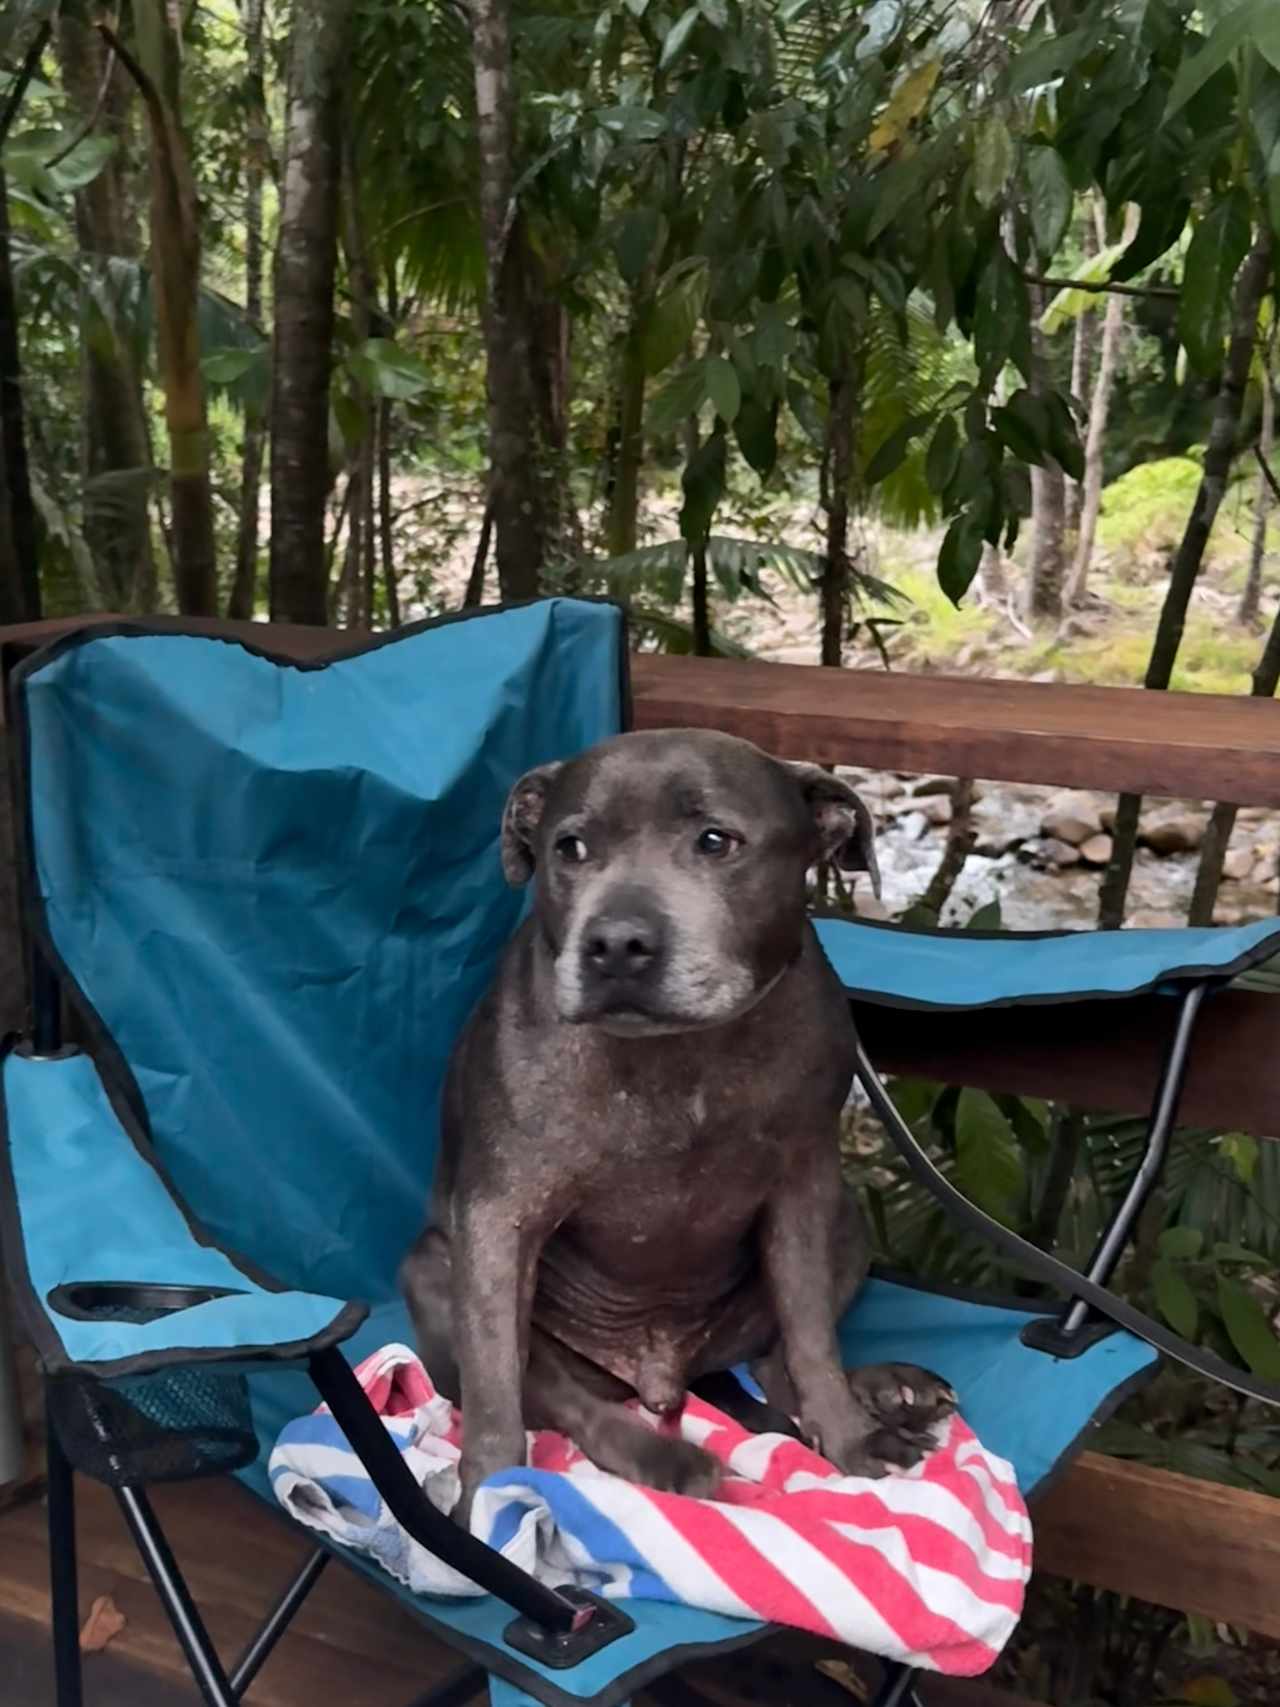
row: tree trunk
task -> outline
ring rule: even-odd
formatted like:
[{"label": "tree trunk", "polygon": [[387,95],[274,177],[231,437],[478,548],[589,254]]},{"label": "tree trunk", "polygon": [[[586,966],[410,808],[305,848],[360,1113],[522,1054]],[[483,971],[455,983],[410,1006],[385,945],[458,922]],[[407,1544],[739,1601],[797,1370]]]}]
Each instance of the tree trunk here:
[{"label": "tree trunk", "polygon": [[[0,616],[6,622],[37,620],[41,617],[40,536],[31,489],[27,449],[18,309],[11,254],[7,181],[0,165],[0,450],[4,466],[2,486],[3,527],[0,539]],[[37,29],[7,94],[0,123],[0,149],[5,143],[50,38],[51,25],[46,21]]]},{"label": "tree trunk", "polygon": [[133,10],[140,65],[137,77],[147,110],[150,148],[150,253],[158,370],[164,395],[170,458],[170,492],[174,580],[179,609],[183,614],[217,615],[216,555],[204,387],[201,369],[198,316],[201,260],[200,226],[189,147],[180,122],[180,43],[171,14],[161,0],[136,0]]},{"label": "tree trunk", "polygon": [[827,518],[825,564],[820,587],[821,629],[820,663],[824,665],[841,667],[848,610],[850,579],[848,539],[855,422],[856,392],[852,375],[847,369],[829,381],[827,434],[822,471],[822,499]]},{"label": "tree trunk", "polygon": [[[379,405],[378,440],[379,540],[383,583],[389,627],[396,630],[402,623],[394,548],[393,509],[393,451],[394,419],[391,399],[383,397]],[[399,312],[396,266],[394,260],[388,267],[386,298],[388,335],[394,336]]]},{"label": "tree trunk", "polygon": [[[1211,925],[1221,879],[1224,860],[1238,811],[1237,804],[1220,802],[1214,808],[1202,847],[1188,918],[1189,925]],[[1277,608],[1263,653],[1252,675],[1250,693],[1252,697],[1273,698],[1280,683],[1280,608]]]},{"label": "tree trunk", "polygon": [[[365,395],[364,430],[352,458],[349,522],[346,623],[348,627],[369,628],[374,623],[373,535],[374,474],[377,457],[376,434],[380,399],[371,391]],[[344,127],[342,203],[342,237],[349,295],[352,334],[357,347],[364,345],[383,324],[373,270],[369,260],[360,209],[360,194],[355,142],[348,127]]]},{"label": "tree trunk", "polygon": [[484,587],[493,528],[493,509],[491,501],[486,501],[480,532],[463,600],[463,608],[476,608],[483,603]]},{"label": "tree trunk", "polygon": [[606,526],[606,549],[609,556],[622,556],[637,549],[640,477],[644,450],[643,424],[646,376],[644,349],[651,306],[649,296],[633,293],[619,360],[617,440]]},{"label": "tree trunk", "polygon": [[484,318],[489,414],[490,489],[499,579],[504,600],[536,597],[547,554],[549,536],[543,449],[539,442],[539,416],[534,379],[526,232],[515,204],[516,162],[516,97],[514,88],[509,0],[470,0],[480,162],[479,197],[487,266],[487,286]]},{"label": "tree trunk", "polygon": [[[84,495],[84,533],[106,608],[118,611],[146,610],[155,600],[156,579],[149,510],[150,448],[146,431],[141,372],[130,341],[115,322],[92,307],[85,295],[81,318],[82,425],[81,466]],[[58,22],[56,39],[64,89],[82,127],[102,129],[115,142],[116,150],[93,181],[74,193],[75,223],[79,248],[89,265],[102,272],[112,257],[137,258],[140,246],[128,189],[128,112],[131,90],[119,62],[108,68],[108,53],[97,31],[65,14]]]},{"label": "tree trunk", "polygon": [[979,564],[979,585],[980,603],[985,607],[1004,608],[1008,600],[1008,585],[1003,555],[999,547],[984,541]]},{"label": "tree trunk", "polygon": [[[712,656],[710,608],[707,551],[707,535],[705,531],[689,544],[691,572],[691,606],[694,656],[705,657]],[[687,468],[692,464],[700,447],[697,416],[688,417],[685,426],[685,462]]]},{"label": "tree trunk", "polygon": [[[1092,387],[1097,318],[1094,308],[1086,308],[1076,319],[1073,346],[1070,386],[1072,397],[1083,404]],[[1067,481],[1064,511],[1064,531],[1073,551],[1079,530],[1083,495],[1082,481]],[[1092,258],[1097,252],[1096,227],[1091,214],[1086,213],[1083,232],[1085,257]]]},{"label": "tree trunk", "polygon": [[[1107,424],[1124,323],[1125,297],[1114,293],[1109,296],[1104,316],[1099,366],[1091,403],[1085,450],[1085,468],[1075,555],[1067,597],[1070,604],[1081,604],[1086,595],[1100,509]],[[1130,243],[1136,233],[1138,210],[1131,206],[1126,218],[1124,240]],[[1099,243],[1105,239],[1100,223]],[[1106,217],[1099,209],[1099,221]]]},{"label": "tree trunk", "polygon": [[[1043,467],[1033,465],[1030,472],[1032,500],[1032,549],[1028,584],[1027,613],[1032,620],[1056,620],[1062,612],[1062,586],[1065,573],[1064,548],[1065,477],[1059,464],[1050,457]],[[1044,287],[1032,284],[1029,288],[1033,361],[1032,392],[1042,397],[1048,388],[1045,337],[1039,323],[1044,310]]]},{"label": "tree trunk", "polygon": [[[1251,626],[1257,621],[1260,605],[1268,523],[1273,499],[1271,485],[1265,473],[1260,469],[1256,493],[1254,521],[1247,578],[1237,613],[1237,621],[1244,626]],[[1261,392],[1260,454],[1269,467],[1274,447],[1275,433],[1275,408],[1273,384],[1269,359],[1264,359]]]},{"label": "tree trunk", "polygon": [[340,167],[340,96],[348,70],[348,36],[353,0],[312,0],[294,9],[290,43],[283,171],[274,277],[274,336],[271,414],[271,490],[270,613],[273,620],[321,624],[327,620],[326,507],[330,487],[329,424]]},{"label": "tree trunk", "polygon": [[[1143,686],[1157,691],[1167,689],[1181,641],[1187,611],[1213,525],[1224,495],[1234,454],[1252,356],[1260,307],[1271,278],[1271,236],[1265,231],[1257,237],[1235,281],[1230,340],[1204,456],[1201,481],[1173,565]],[[1101,885],[1099,927],[1118,928],[1122,924],[1135,848],[1141,801],[1136,795],[1119,796],[1111,859]]]},{"label": "tree trunk", "polygon": [[[263,192],[269,157],[269,131],[265,87],[264,0],[240,0],[240,13],[246,40],[246,68],[245,269],[246,315],[255,326],[262,326],[264,317],[263,289],[265,270]],[[234,620],[250,620],[255,612],[260,526],[261,481],[265,447],[265,422],[256,410],[245,409],[243,455],[235,569],[227,615]]]},{"label": "tree trunk", "polygon": [[17,305],[11,261],[7,182],[0,168],[0,443],[3,453],[3,497],[4,525],[0,533],[0,620],[11,623],[39,620],[42,612],[39,570],[39,535],[28,467]]}]

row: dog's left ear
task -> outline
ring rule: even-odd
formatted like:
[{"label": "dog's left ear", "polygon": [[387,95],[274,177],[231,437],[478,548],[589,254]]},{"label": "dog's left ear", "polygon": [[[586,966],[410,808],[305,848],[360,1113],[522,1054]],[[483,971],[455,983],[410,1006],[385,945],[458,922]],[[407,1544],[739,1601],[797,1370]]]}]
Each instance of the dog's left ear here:
[{"label": "dog's left ear", "polygon": [[869,874],[874,892],[879,897],[881,882],[874,844],[875,831],[874,820],[867,805],[848,783],[820,766],[804,762],[786,761],[786,767],[797,780],[814,823],[818,843],[817,860],[830,860],[846,871],[865,871]]},{"label": "dog's left ear", "polygon": [[536,862],[534,850],[537,831],[552,782],[562,767],[562,762],[554,762],[533,769],[521,777],[511,790],[504,809],[501,831],[501,858],[503,870],[508,882],[517,887],[527,883],[533,876]]}]

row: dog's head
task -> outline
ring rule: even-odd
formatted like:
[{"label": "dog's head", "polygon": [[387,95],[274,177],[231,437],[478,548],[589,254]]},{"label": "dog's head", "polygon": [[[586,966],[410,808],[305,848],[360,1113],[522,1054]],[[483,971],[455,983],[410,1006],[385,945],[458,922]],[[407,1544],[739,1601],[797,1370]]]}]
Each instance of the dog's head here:
[{"label": "dog's head", "polygon": [[618,736],[569,761],[539,767],[518,780],[508,799],[502,826],[502,864],[511,883],[524,884],[537,873],[536,914],[554,961],[556,1002],[562,1018],[630,1036],[724,1024],[752,1007],[794,961],[803,945],[806,870],[823,859],[870,873],[878,888],[870,810],[847,784],[816,765],[780,762],[745,741],[711,731],[669,730]]}]

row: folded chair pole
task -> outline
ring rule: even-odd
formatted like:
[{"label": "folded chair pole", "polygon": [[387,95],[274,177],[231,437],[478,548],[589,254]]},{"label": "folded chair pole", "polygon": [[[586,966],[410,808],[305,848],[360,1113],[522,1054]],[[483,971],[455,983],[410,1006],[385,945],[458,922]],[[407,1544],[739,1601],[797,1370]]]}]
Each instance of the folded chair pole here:
[{"label": "folded chair pole", "polygon": [[[1108,1227],[1104,1231],[1085,1273],[1095,1284],[1105,1285],[1114,1271],[1136,1221],[1162,1173],[1184,1083],[1194,1025],[1208,988],[1204,982],[1192,986],[1181,998],[1174,1032],[1167,1050],[1149,1118],[1146,1148],[1139,1166]],[[1090,1306],[1079,1298],[1071,1303],[1061,1320],[1060,1334],[1065,1340],[1078,1333],[1088,1320]]]},{"label": "folded chair pole", "polygon": [[902,1664],[887,1662],[884,1667],[884,1677],[879,1691],[872,1701],[871,1707],[920,1707],[920,1698],[912,1685],[918,1673],[915,1668]]},{"label": "folded chair pole", "polygon": [[191,1671],[207,1707],[236,1707],[236,1698],[165,1537],[144,1493],[137,1487],[121,1487],[115,1492],[140,1554],[169,1617]]},{"label": "folded chair pole", "polygon": [[329,1561],[330,1555],[323,1547],[312,1552],[279,1599],[260,1629],[250,1642],[230,1673],[229,1686],[234,1697],[238,1700],[245,1694],[316,1583]]},{"label": "folded chair pole", "polygon": [[315,1385],[397,1521],[421,1545],[536,1624],[555,1632],[569,1632],[591,1621],[592,1609],[576,1605],[542,1584],[437,1510],[423,1493],[339,1349],[313,1353],[309,1363]]},{"label": "folded chair pole", "polygon": [[50,1555],[51,1609],[55,1669],[56,1707],[82,1707],[82,1673],[79,1640],[79,1615],[73,1470],[67,1458],[46,1404],[47,1428],[47,1515]]}]

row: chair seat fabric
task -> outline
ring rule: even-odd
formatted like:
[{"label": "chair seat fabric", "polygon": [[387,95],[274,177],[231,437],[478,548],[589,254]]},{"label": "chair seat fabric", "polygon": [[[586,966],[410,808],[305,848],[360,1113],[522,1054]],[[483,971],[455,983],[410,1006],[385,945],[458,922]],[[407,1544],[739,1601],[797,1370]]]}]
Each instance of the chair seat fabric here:
[{"label": "chair seat fabric", "polygon": [[1268,919],[1237,927],[1035,933],[989,933],[960,930],[923,930],[873,921],[824,917],[815,921],[820,943],[852,998],[876,1004],[921,1009],[969,1009],[1133,996],[1200,979],[1227,980],[1280,953],[1280,920]]}]

